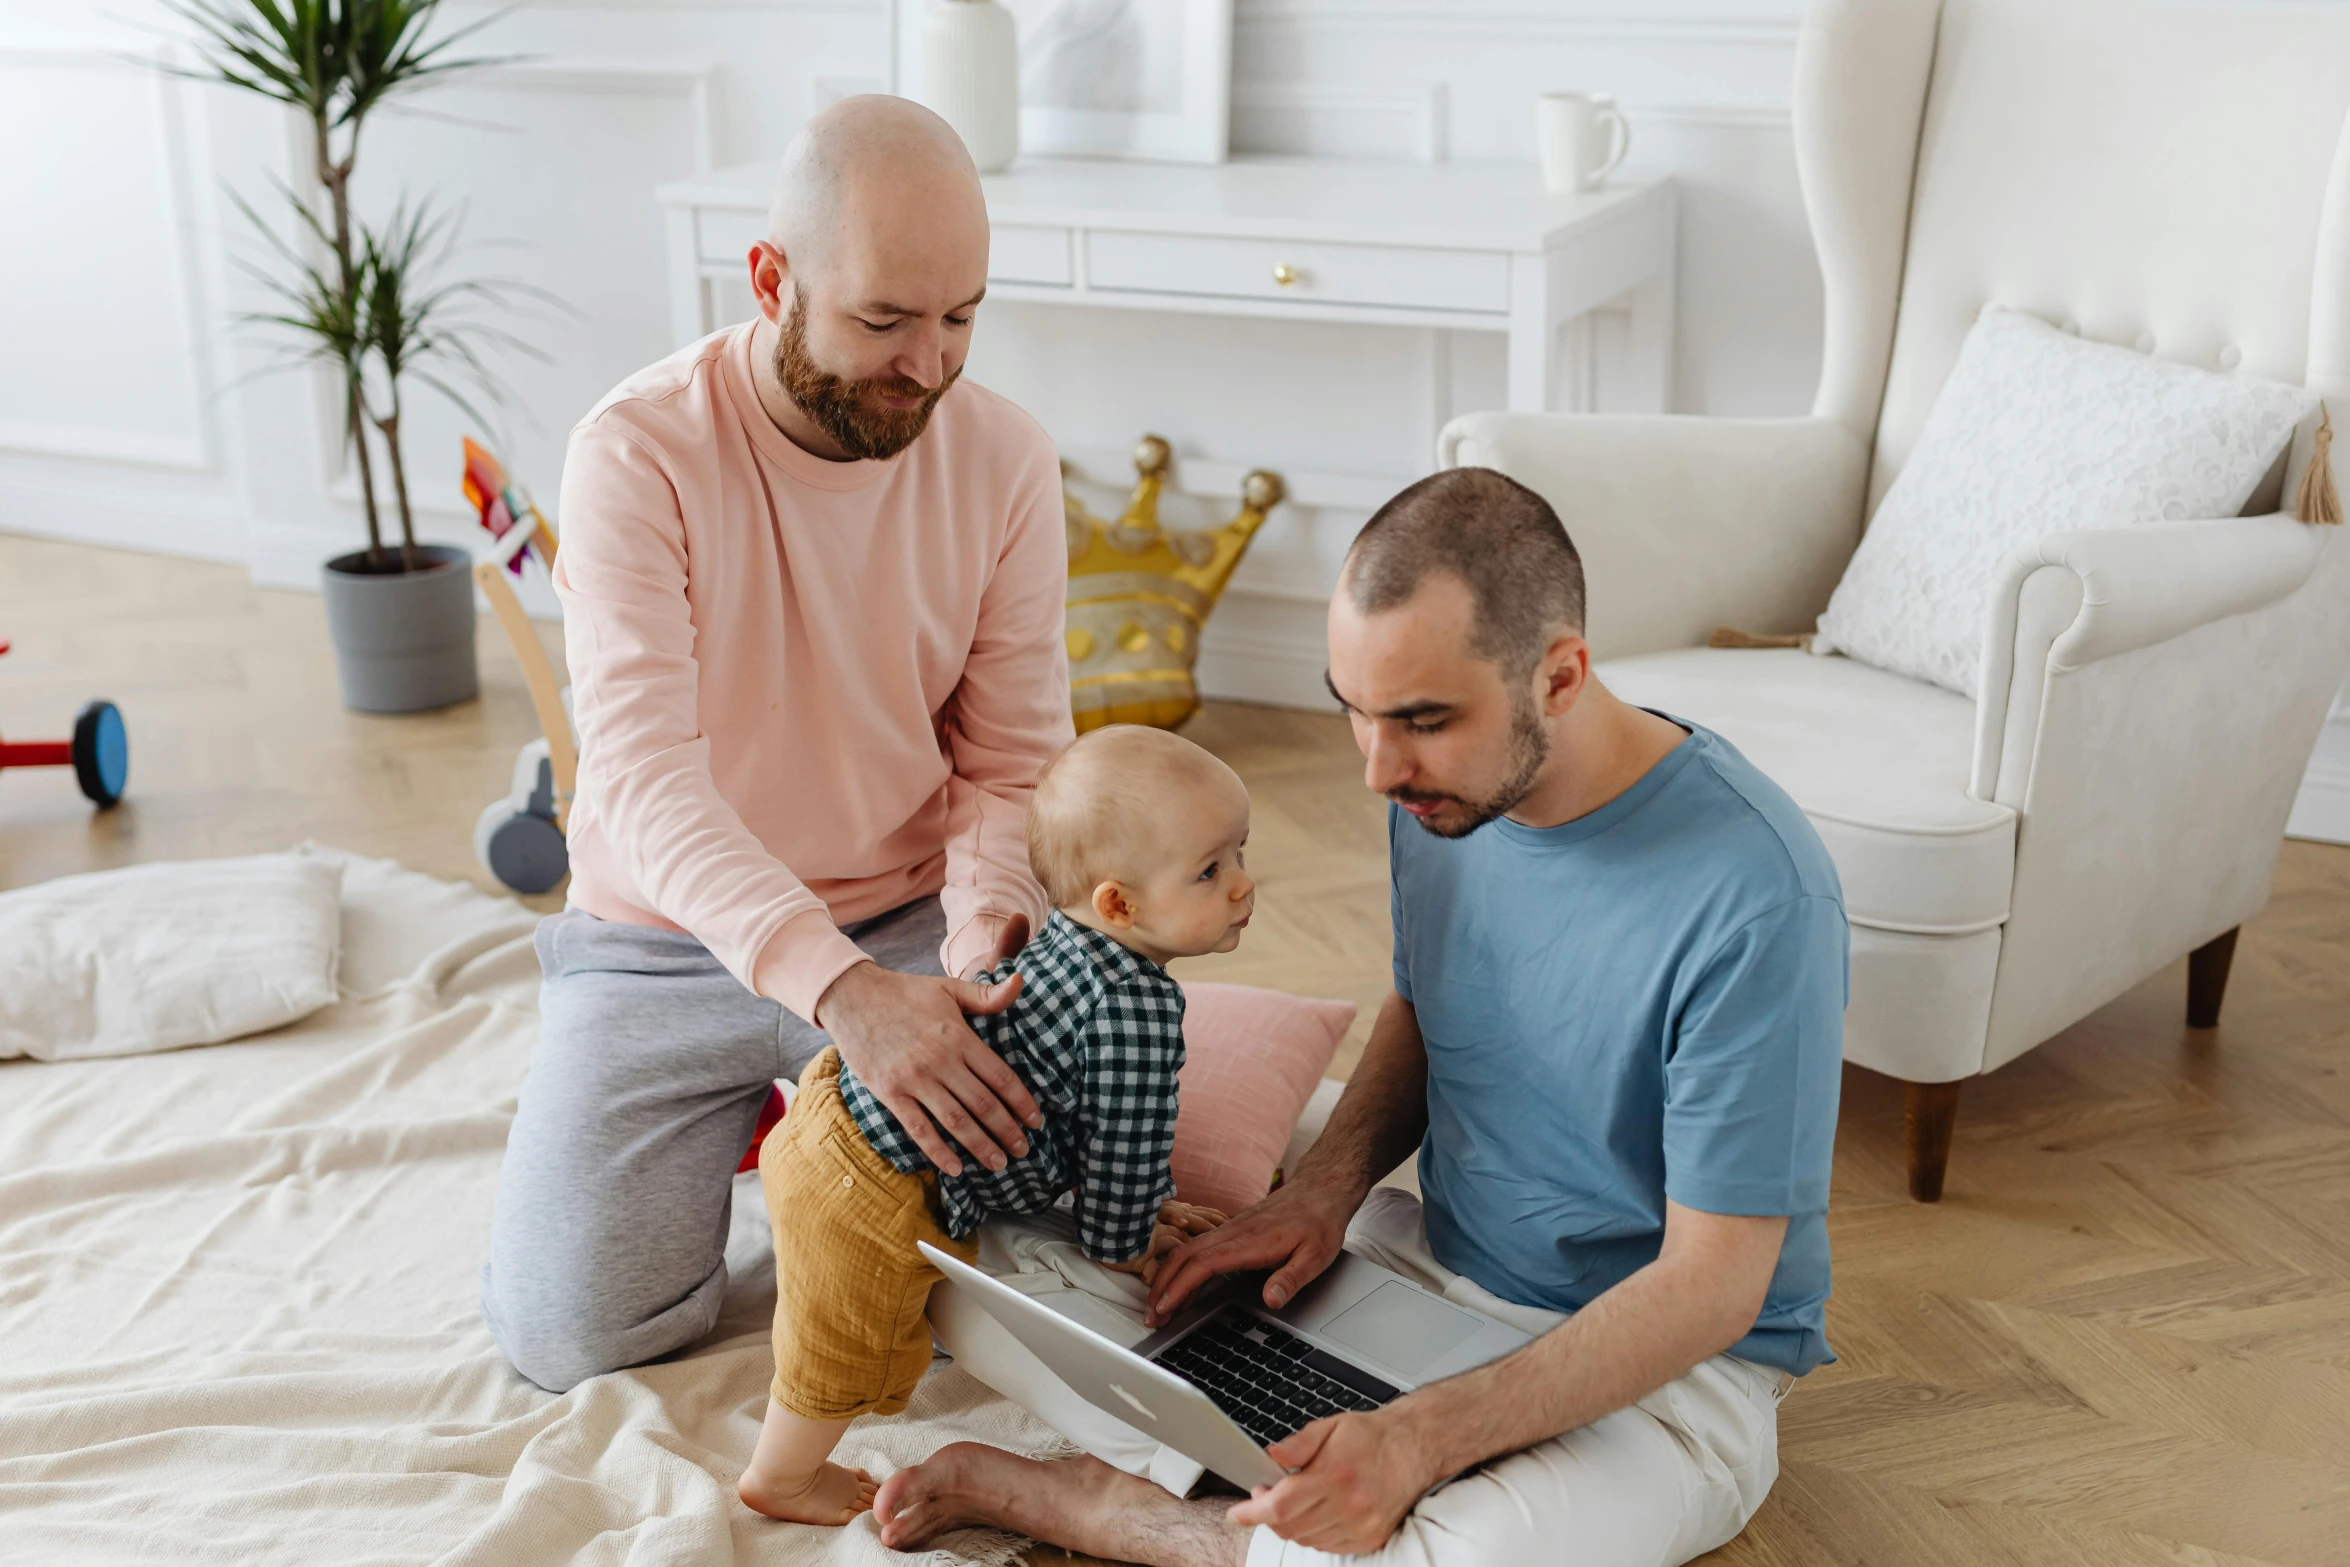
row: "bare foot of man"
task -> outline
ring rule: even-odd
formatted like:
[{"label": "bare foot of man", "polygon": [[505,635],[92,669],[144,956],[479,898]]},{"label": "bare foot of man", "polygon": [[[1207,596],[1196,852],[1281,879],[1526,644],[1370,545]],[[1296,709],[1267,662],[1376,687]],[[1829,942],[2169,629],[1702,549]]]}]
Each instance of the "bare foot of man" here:
[{"label": "bare foot of man", "polygon": [[745,1473],[737,1489],[741,1500],[755,1511],[780,1520],[838,1527],[874,1506],[878,1486],[868,1472],[825,1461],[807,1476],[764,1476],[756,1464]]},{"label": "bare foot of man", "polygon": [[1223,1523],[1224,1503],[1182,1501],[1158,1486],[1085,1456],[1042,1463],[977,1443],[957,1443],[942,1449],[923,1464],[897,1472],[884,1483],[873,1505],[884,1544],[896,1550],[916,1550],[945,1531],[976,1525],[1003,1528],[1076,1551],[1163,1567],[1236,1567],[1245,1557],[1246,1533]]}]

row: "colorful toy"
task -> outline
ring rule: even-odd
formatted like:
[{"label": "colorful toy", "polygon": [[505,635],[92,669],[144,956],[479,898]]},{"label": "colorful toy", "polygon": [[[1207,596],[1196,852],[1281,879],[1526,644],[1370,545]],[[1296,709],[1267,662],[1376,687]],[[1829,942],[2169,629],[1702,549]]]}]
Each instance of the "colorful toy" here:
[{"label": "colorful toy", "polygon": [[[120,712],[111,701],[98,700],[88,703],[78,715],[69,741],[13,742],[0,741],[0,771],[11,767],[72,766],[81,792],[101,810],[111,808],[122,799],[127,781],[128,757],[127,734]],[[0,656],[9,651],[10,643],[0,639]]]},{"label": "colorful toy", "polygon": [[521,665],[543,734],[518,754],[509,795],[485,808],[477,820],[474,842],[478,859],[501,883],[518,892],[534,894],[552,890],[568,871],[564,828],[576,785],[576,749],[568,707],[568,687],[561,683],[507,576],[521,577],[526,555],[552,573],[558,548],[556,532],[494,456],[471,439],[464,440],[464,493],[496,545],[474,568],[475,579],[507,633]]}]

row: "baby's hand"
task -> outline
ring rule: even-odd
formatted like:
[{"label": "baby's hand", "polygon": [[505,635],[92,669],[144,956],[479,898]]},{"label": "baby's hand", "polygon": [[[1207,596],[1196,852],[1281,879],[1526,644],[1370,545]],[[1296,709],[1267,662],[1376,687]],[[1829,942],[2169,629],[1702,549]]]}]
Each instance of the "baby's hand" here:
[{"label": "baby's hand", "polygon": [[1144,1255],[1127,1262],[1104,1264],[1114,1270],[1138,1275],[1146,1285],[1153,1283],[1161,1260],[1193,1236],[1206,1233],[1227,1222],[1228,1216],[1221,1211],[1170,1200],[1162,1205],[1155,1223],[1150,1243]]},{"label": "baby's hand", "polygon": [[1168,1201],[1162,1205],[1157,1218],[1157,1225],[1174,1227],[1187,1237],[1206,1233],[1228,1222],[1229,1215],[1221,1211],[1178,1201]]},{"label": "baby's hand", "polygon": [[1142,1255],[1125,1262],[1102,1264],[1110,1269],[1139,1276],[1146,1285],[1153,1282],[1161,1259],[1183,1243],[1187,1236],[1181,1231],[1166,1223],[1156,1223],[1149,1245]]}]

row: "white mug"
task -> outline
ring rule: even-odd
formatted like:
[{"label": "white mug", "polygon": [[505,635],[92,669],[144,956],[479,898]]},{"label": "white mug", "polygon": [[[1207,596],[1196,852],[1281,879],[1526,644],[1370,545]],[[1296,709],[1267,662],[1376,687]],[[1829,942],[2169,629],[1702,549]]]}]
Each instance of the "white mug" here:
[{"label": "white mug", "polygon": [[1538,137],[1545,187],[1556,194],[1598,189],[1629,152],[1631,137],[1629,126],[1610,95],[1563,91],[1540,94],[1538,101]]}]

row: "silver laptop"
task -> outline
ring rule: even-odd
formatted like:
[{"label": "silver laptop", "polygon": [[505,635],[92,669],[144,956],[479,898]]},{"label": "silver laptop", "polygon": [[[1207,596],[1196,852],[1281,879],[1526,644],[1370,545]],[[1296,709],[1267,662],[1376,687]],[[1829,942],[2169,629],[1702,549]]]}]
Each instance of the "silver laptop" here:
[{"label": "silver laptop", "polygon": [[1257,1274],[1248,1288],[1213,1290],[1130,1350],[925,1242],[923,1253],[1079,1395],[1245,1489],[1276,1482],[1287,1472],[1265,1449],[1326,1414],[1375,1408],[1406,1392],[1500,1357],[1530,1341],[1527,1334],[1488,1316],[1454,1304],[1390,1270],[1346,1252],[1278,1314],[1263,1308]]}]

